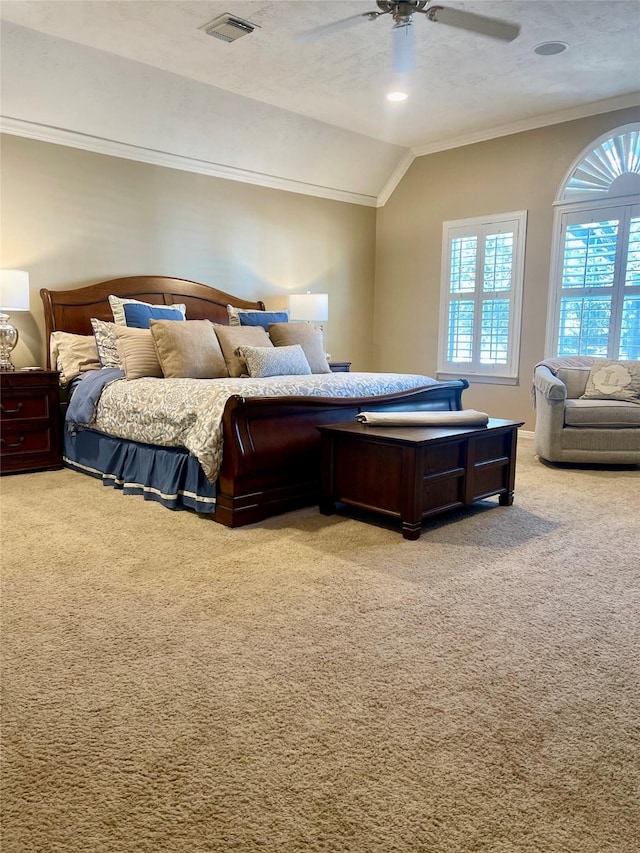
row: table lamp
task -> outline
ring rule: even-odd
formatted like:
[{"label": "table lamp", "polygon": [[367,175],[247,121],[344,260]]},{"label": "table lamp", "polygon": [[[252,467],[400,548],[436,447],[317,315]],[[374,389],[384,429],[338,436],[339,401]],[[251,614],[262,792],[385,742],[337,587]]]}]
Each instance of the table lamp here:
[{"label": "table lamp", "polygon": [[0,371],[11,371],[16,370],[9,357],[18,340],[18,331],[9,321],[9,312],[30,310],[29,276],[28,272],[3,268],[0,272]]},{"label": "table lamp", "polygon": [[[328,319],[328,293],[312,293],[308,291],[303,294],[291,294],[289,297],[289,311],[290,319],[294,321],[302,321],[311,324],[320,324]],[[324,331],[322,325],[316,326],[320,335],[321,343],[324,351]]]},{"label": "table lamp", "polygon": [[289,305],[290,319],[296,321],[305,321],[311,323],[321,323],[328,320],[328,294],[324,293],[314,293],[308,292],[304,294],[291,294],[289,297]]}]

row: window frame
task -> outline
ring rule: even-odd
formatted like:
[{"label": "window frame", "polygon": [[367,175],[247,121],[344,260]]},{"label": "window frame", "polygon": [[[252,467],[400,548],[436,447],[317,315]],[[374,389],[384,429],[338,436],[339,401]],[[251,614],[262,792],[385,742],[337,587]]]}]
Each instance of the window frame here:
[{"label": "window frame", "polygon": [[[554,211],[549,294],[547,313],[547,325],[545,343],[545,358],[556,357],[560,331],[559,326],[562,295],[566,290],[562,286],[566,228],[569,218],[579,217],[584,213],[593,220],[603,221],[605,214],[621,211],[618,221],[627,223],[640,212],[640,203],[636,194],[625,196],[603,196],[597,199],[556,204]],[[618,308],[625,293],[625,285],[622,267],[626,257],[626,248],[628,241],[628,227],[626,232],[619,237],[620,244],[616,253],[616,271],[615,280],[610,291],[613,317],[609,327],[608,355],[604,357],[617,359],[620,342],[620,320]],[[583,289],[575,288],[576,295],[580,295]],[[611,354],[615,345],[616,354]]]},{"label": "window frame", "polygon": [[[443,222],[437,376],[442,379],[457,378],[462,375],[477,383],[514,384],[518,383],[524,281],[527,210],[521,210]],[[510,306],[506,363],[490,365],[480,363],[479,345],[480,335],[478,319],[482,315],[475,310],[473,327],[474,351],[471,362],[449,361],[447,355],[449,340],[449,316],[451,303],[459,300],[452,296],[450,285],[451,271],[451,244],[454,237],[474,235],[485,238],[492,227],[499,227],[508,222],[514,222],[511,285],[508,291],[495,291],[495,298],[508,295]],[[473,294],[474,304],[481,307],[483,300],[482,280],[479,263],[476,272],[476,284]],[[484,257],[484,245],[476,257]]]},{"label": "window frame", "polygon": [[[610,130],[600,135],[581,151],[571,164],[558,188],[554,205],[544,357],[557,357],[561,302],[563,294],[562,279],[565,245],[565,229],[563,224],[570,216],[588,214],[593,221],[599,218],[595,213],[621,209],[625,210],[624,217],[629,222],[634,215],[634,208],[640,203],[640,159],[638,155],[638,142],[640,131],[640,122],[633,122]],[[625,284],[620,273],[620,267],[626,260],[628,229],[617,248],[615,262],[618,273],[611,293],[612,311],[620,305],[625,295]],[[620,318],[616,315],[609,327],[608,352],[615,346],[619,352],[620,340]],[[585,178],[596,177],[598,186],[586,186],[581,190],[571,184],[579,176]],[[616,157],[610,158],[604,155],[605,143],[613,143],[606,150],[615,150]]]}]

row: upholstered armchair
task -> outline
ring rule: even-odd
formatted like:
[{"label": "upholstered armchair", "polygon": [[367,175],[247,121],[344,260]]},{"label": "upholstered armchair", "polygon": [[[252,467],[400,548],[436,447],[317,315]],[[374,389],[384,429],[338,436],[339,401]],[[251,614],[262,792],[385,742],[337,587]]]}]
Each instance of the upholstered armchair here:
[{"label": "upholstered armchair", "polygon": [[640,464],[640,362],[613,362],[597,358],[576,357],[549,359],[536,366],[534,373],[534,388],[536,415],[534,443],[536,453],[543,459],[554,462]]}]

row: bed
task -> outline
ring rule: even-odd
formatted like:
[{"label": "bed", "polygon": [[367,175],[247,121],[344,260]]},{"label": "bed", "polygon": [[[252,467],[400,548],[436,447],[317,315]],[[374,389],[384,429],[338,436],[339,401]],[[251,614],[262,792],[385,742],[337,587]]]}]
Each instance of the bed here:
[{"label": "bed", "polygon": [[[231,528],[257,522],[276,514],[317,502],[320,488],[320,442],[319,425],[353,420],[361,411],[452,411],[462,409],[462,392],[469,386],[465,379],[441,383],[426,377],[415,377],[416,386],[391,393],[353,395],[355,387],[371,388],[374,378],[403,377],[401,374],[323,374],[322,385],[302,394],[280,393],[284,383],[271,383],[278,390],[272,395],[267,385],[253,397],[250,390],[260,379],[246,385],[236,382],[223,407],[220,425],[222,448],[215,479],[206,476],[196,457],[184,446],[163,446],[117,437],[92,428],[64,431],[64,461],[66,466],[102,478],[103,482],[163,503],[170,508],[190,507]],[[56,331],[88,336],[93,333],[91,318],[113,321],[109,295],[161,305],[185,304],[187,319],[206,319],[220,325],[229,325],[228,305],[245,310],[266,310],[263,302],[244,300],[204,284],[169,277],[137,276],[106,281],[73,290],[57,291],[42,289],[47,339]]]}]

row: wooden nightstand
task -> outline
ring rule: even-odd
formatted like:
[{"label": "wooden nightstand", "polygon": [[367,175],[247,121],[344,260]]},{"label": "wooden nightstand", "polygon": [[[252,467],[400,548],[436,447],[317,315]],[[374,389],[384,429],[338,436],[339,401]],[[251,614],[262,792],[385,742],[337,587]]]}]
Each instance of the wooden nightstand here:
[{"label": "wooden nightstand", "polygon": [[30,371],[17,369],[9,372],[0,372],[0,474],[19,473],[41,470],[58,469],[62,467],[61,422],[59,395],[59,372],[51,370]]},{"label": "wooden nightstand", "polygon": [[332,372],[349,372],[350,370],[351,362],[330,362],[329,365]]}]

